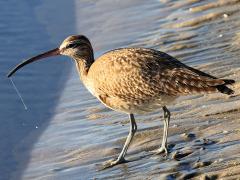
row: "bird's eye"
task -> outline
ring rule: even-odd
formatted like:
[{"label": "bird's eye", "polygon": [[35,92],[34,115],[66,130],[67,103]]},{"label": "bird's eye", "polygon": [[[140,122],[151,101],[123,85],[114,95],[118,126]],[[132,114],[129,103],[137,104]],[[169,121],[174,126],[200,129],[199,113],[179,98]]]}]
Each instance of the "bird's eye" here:
[{"label": "bird's eye", "polygon": [[73,48],[77,47],[78,44],[74,44],[73,43],[69,44],[65,47],[68,48]]}]

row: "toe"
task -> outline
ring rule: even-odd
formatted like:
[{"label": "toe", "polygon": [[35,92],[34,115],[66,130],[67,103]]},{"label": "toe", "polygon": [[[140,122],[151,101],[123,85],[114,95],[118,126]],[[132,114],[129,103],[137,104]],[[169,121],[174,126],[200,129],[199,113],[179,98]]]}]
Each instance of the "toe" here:
[{"label": "toe", "polygon": [[168,151],[166,147],[161,147],[158,149],[153,151],[149,151],[151,152],[158,155],[161,154],[165,154],[167,156],[168,155]]},{"label": "toe", "polygon": [[101,170],[109,168],[119,164],[126,163],[127,162],[124,158],[122,159],[114,159],[104,162],[102,166]]}]

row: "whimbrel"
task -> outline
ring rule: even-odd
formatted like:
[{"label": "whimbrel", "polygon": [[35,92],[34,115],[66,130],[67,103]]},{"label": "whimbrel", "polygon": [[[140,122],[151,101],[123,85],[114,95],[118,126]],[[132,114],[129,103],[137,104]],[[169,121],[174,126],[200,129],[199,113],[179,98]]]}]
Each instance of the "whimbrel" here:
[{"label": "whimbrel", "polygon": [[31,58],[17,65],[8,75],[9,78],[12,75],[19,69],[27,64],[47,57],[59,55],[65,55],[70,57],[74,60],[81,79],[86,88],[106,106],[114,110],[129,114],[130,124],[130,130],[122,150],[118,158],[109,161],[104,164],[105,167],[110,167],[125,162],[125,158],[128,148],[137,129],[137,125],[135,121],[134,114],[142,114],[162,108],[164,113],[164,122],[163,139],[160,148],[155,152],[160,153],[168,153],[167,144],[167,140],[170,117],[170,113],[166,106],[172,103],[178,97],[184,95],[210,93],[219,92],[224,93],[229,95],[235,92],[226,86],[235,82],[234,80],[226,79],[220,79],[190,67],[184,64],[167,54],[153,49],[141,48],[122,48],[109,51],[104,54],[95,60],[92,46],[88,38],[82,35],[73,35],[65,39],[60,46],[60,47]]}]

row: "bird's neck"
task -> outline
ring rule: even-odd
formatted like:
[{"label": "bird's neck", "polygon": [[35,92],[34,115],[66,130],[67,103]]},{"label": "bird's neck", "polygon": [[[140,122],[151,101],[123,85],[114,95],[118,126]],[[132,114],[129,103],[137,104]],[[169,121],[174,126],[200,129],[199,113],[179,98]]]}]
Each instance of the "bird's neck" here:
[{"label": "bird's neck", "polygon": [[78,51],[71,57],[75,60],[77,69],[79,73],[80,77],[83,82],[88,79],[87,78],[88,72],[91,66],[94,62],[94,54],[92,46],[88,39],[84,39],[83,41],[79,41],[81,42],[81,46],[78,47]]},{"label": "bird's neck", "polygon": [[94,58],[93,54],[92,54],[88,56],[84,56],[75,58],[74,59],[76,63],[76,66],[79,73],[80,77],[83,82],[87,79],[88,72],[91,66],[94,62]]}]

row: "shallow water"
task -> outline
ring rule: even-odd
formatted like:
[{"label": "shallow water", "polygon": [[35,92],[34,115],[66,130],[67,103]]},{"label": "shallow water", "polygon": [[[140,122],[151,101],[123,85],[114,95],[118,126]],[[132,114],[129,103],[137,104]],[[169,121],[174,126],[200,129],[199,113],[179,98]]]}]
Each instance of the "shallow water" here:
[{"label": "shallow water", "polygon": [[[14,76],[14,80],[30,110],[25,111],[11,85],[10,81],[4,77],[7,71],[22,59],[57,46],[67,35],[79,33],[87,35],[92,42],[96,57],[110,49],[127,46],[138,46],[155,48],[177,57],[183,62],[219,77],[239,79],[240,15],[240,2],[236,0],[220,1],[207,1],[191,0],[187,1],[155,0],[147,1],[139,0],[125,1],[113,0],[92,1],[82,0],[77,1],[55,0],[49,1],[45,0],[40,3],[31,3],[24,1],[11,0],[7,2],[0,2],[1,12],[1,39],[5,46],[1,46],[0,57],[3,67],[0,71],[1,75],[0,99],[1,103],[0,150],[0,179],[163,179],[186,178],[192,177],[198,179],[202,176],[229,178],[235,178],[240,176],[240,152],[239,95],[239,82],[233,87],[237,94],[229,99],[226,95],[217,94],[182,97],[176,105],[168,107],[172,113],[172,119],[170,126],[169,142],[172,146],[171,153],[167,158],[149,153],[161,144],[162,130],[161,111],[142,116],[136,116],[139,129],[128,152],[127,158],[131,162],[98,172],[98,164],[117,156],[121,149],[127,135],[129,126],[127,115],[111,111],[99,103],[81,84],[73,63],[65,57],[51,59],[30,65],[21,70]],[[4,6],[10,6],[11,10],[4,10]]]}]

